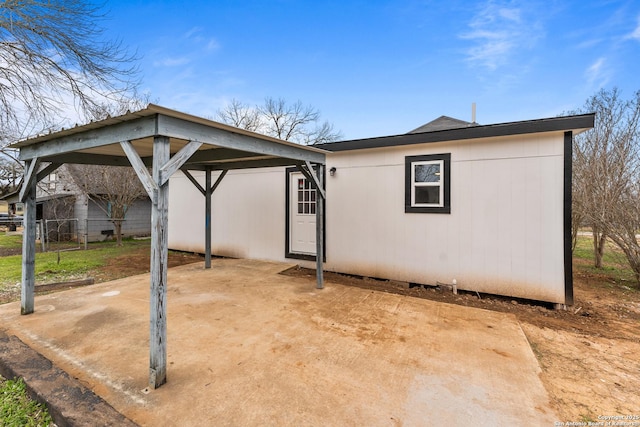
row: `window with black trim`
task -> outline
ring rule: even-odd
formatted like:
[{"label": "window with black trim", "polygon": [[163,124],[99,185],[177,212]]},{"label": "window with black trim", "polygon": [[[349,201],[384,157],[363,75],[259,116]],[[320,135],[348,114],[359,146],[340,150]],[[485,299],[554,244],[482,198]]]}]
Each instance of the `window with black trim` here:
[{"label": "window with black trim", "polygon": [[450,213],[450,153],[444,154],[413,156],[406,156],[405,161],[405,213]]}]

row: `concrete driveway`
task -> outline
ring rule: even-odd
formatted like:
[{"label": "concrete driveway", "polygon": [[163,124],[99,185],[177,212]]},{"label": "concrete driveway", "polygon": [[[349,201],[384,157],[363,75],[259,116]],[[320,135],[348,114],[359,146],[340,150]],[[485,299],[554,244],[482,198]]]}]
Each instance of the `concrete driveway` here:
[{"label": "concrete driveway", "polygon": [[516,319],[511,315],[327,283],[324,290],[314,290],[316,282],[277,274],[290,265],[260,261],[216,259],[210,271],[198,263],[168,270],[168,383],[156,390],[148,390],[149,276],[144,275],[43,296],[36,298],[36,313],[21,317],[19,303],[0,305],[1,328],[12,333],[95,392],[125,416],[141,425],[165,426],[246,425],[372,426],[469,425],[552,425],[556,419],[538,375],[540,368]]}]

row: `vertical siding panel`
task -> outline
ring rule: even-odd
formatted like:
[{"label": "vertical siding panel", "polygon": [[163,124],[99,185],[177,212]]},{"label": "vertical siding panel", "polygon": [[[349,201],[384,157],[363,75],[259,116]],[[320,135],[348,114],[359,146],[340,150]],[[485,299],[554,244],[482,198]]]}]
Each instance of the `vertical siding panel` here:
[{"label": "vertical siding panel", "polygon": [[[563,292],[562,221],[562,173],[563,135],[558,133],[419,145],[334,153],[329,155],[327,168],[337,167],[336,176],[327,176],[326,236],[327,254],[326,270],[431,284],[437,281],[449,282],[455,277],[461,289],[562,301]],[[285,175],[284,168],[231,172],[214,195],[213,212],[213,248],[215,254],[287,261],[284,257]],[[404,156],[451,153],[451,214],[420,214],[404,212]],[[181,220],[189,226],[179,233],[170,232],[172,249],[201,243],[201,208],[193,203],[205,203],[189,181],[181,178],[182,186],[170,194],[172,206],[185,217]],[[172,212],[169,225],[173,229],[176,216]],[[296,261],[313,268],[312,263]]]},{"label": "vertical siding panel", "polygon": [[540,176],[541,172],[540,160],[528,158],[525,162],[525,191],[524,196],[526,209],[525,216],[526,220],[523,225],[525,228],[525,239],[523,243],[526,249],[525,274],[524,278],[527,282],[534,283],[540,283],[541,260],[542,242],[544,231],[541,225],[541,211],[544,209]]},{"label": "vertical siding panel", "polygon": [[496,259],[497,267],[495,273],[497,277],[503,278],[503,281],[510,283],[514,280],[513,271],[514,242],[517,242],[517,227],[514,220],[514,196],[511,188],[516,177],[514,176],[516,172],[513,162],[503,162],[496,177],[495,184],[500,195],[500,202],[497,207],[497,222],[498,226],[497,237],[497,248]]},{"label": "vertical siding panel", "polygon": [[510,220],[512,233],[510,244],[512,253],[511,257],[512,265],[512,272],[511,279],[514,283],[525,279],[524,273],[527,265],[527,248],[528,244],[527,239],[528,228],[527,223],[527,213],[528,209],[527,200],[527,183],[524,177],[526,169],[526,159],[514,159],[511,164],[513,172],[511,176],[510,188],[510,192],[512,203],[512,210]]}]

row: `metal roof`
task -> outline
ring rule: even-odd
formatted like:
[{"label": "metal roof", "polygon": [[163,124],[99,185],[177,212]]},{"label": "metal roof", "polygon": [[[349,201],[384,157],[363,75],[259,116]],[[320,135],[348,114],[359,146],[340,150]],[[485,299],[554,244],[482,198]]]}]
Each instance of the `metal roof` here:
[{"label": "metal roof", "polygon": [[306,161],[324,164],[326,151],[318,148],[305,146],[240,129],[211,120],[187,114],[150,103],[145,109],[44,135],[40,135],[12,144],[11,148],[20,149],[20,160],[37,158],[43,162],[118,165],[130,165],[119,142],[129,141],[147,166],[151,165],[154,137],[165,136],[170,139],[170,151],[173,156],[191,141],[203,143],[185,164],[183,169],[206,169],[219,170],[258,167],[291,165]]}]

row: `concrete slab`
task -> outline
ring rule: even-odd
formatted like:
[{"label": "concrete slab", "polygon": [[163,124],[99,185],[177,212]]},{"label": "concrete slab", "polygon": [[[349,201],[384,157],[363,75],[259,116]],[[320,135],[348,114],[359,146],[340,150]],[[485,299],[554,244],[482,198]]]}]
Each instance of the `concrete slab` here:
[{"label": "concrete slab", "polygon": [[539,366],[518,323],[512,315],[444,304],[328,283],[324,290],[316,290],[314,281],[278,275],[288,265],[251,260],[214,260],[212,270],[204,270],[200,263],[169,269],[168,304],[168,383],[156,390],[148,390],[149,276],[144,275],[36,298],[36,313],[21,317],[18,303],[0,306],[1,328],[22,340],[104,399],[119,412],[140,425],[330,425],[407,426],[430,425],[551,425],[556,420],[539,377]]}]

